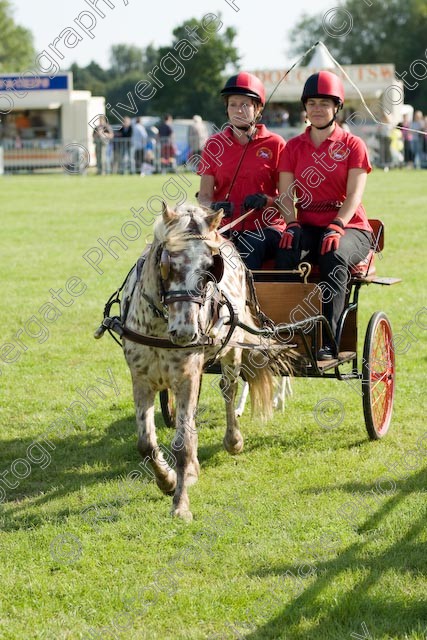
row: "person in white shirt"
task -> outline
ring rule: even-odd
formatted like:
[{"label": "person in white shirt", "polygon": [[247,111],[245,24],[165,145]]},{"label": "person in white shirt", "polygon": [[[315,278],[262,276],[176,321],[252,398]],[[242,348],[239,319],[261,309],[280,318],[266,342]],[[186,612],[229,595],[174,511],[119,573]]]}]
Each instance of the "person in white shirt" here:
[{"label": "person in white shirt", "polygon": [[135,173],[139,175],[141,173],[144,160],[145,151],[147,143],[147,132],[145,128],[141,122],[141,118],[137,117],[132,129],[132,145],[134,152],[134,157]]}]

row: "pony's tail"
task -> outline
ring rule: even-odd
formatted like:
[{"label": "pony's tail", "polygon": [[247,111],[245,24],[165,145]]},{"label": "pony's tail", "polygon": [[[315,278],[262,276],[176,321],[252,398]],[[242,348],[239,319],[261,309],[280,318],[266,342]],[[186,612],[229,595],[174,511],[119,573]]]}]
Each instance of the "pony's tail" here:
[{"label": "pony's tail", "polygon": [[259,339],[252,335],[245,334],[245,341],[254,344],[254,349],[243,349],[242,356],[242,375],[249,384],[252,413],[260,417],[263,422],[272,417],[273,409],[274,381],[272,376],[291,376],[293,372],[293,363],[295,355],[291,348],[275,342],[265,346],[260,346]]},{"label": "pony's tail", "polygon": [[273,397],[274,385],[272,372],[261,352],[247,349],[243,349],[242,358],[242,373],[245,379],[249,384],[251,403],[251,414],[259,417],[264,422],[272,417]]}]

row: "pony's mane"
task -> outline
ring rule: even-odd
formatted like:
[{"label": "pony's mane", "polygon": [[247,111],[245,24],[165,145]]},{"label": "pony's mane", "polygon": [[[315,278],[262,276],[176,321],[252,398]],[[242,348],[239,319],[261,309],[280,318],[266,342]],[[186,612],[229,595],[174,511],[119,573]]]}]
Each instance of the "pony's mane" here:
[{"label": "pony's mane", "polygon": [[[163,217],[159,217],[154,227],[154,236],[159,243],[167,243],[170,250],[182,250],[186,238],[189,234],[190,221],[195,220],[201,228],[200,231],[205,235],[210,232],[203,226],[207,213],[202,208],[192,205],[185,205],[187,206],[177,207],[174,212],[176,215],[172,222],[165,222]],[[219,247],[221,243],[213,238],[213,233],[211,238],[206,240],[209,247],[213,249]]]}]

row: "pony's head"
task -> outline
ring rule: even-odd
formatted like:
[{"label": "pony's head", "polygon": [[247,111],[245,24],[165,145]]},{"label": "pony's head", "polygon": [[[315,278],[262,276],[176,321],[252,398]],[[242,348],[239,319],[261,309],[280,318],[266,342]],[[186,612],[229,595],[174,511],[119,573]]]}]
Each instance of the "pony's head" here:
[{"label": "pony's head", "polygon": [[156,224],[154,231],[157,247],[163,302],[168,308],[168,331],[171,339],[175,344],[186,345],[197,342],[201,332],[206,329],[207,299],[208,290],[212,291],[212,282],[217,282],[221,279],[224,266],[219,251],[220,246],[224,241],[217,231],[224,212],[208,212],[196,206],[185,206],[173,211],[164,203],[161,217]]}]

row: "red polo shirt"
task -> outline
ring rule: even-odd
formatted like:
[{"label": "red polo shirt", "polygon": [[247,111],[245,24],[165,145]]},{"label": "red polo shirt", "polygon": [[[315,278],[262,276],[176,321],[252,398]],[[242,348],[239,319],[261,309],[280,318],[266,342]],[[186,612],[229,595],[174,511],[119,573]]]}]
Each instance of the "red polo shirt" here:
[{"label": "red polo shirt", "polygon": [[[297,182],[295,192],[303,208],[298,210],[298,220],[303,224],[325,227],[337,216],[337,209],[322,211],[310,211],[310,203],[344,201],[346,197],[348,171],[353,168],[364,168],[368,174],[372,168],[369,161],[367,148],[363,140],[344,130],[337,124],[331,134],[319,147],[315,147],[310,137],[311,126],[307,127],[304,133],[288,141],[280,160],[279,171],[292,173]],[[368,222],[364,207],[360,203],[347,227],[357,228],[372,231]]]},{"label": "red polo shirt", "polygon": [[[236,139],[230,126],[220,133],[211,136],[206,143],[202,153],[202,160],[199,165],[198,175],[211,175],[215,178],[213,202],[224,201],[230,190],[230,194],[228,199],[234,206],[232,218],[224,219],[224,225],[243,214],[243,203],[246,196],[259,192],[275,198],[278,194],[279,162],[286,144],[283,138],[270,132],[263,124],[255,126],[257,130],[253,139],[246,145],[241,145]],[[257,230],[257,221],[261,228],[273,227],[281,232],[285,229],[286,225],[277,208],[270,207],[263,210],[256,211],[235,227],[236,231],[251,230]],[[232,184],[237,169],[237,174],[232,186]],[[241,166],[237,168],[241,160]]]}]

